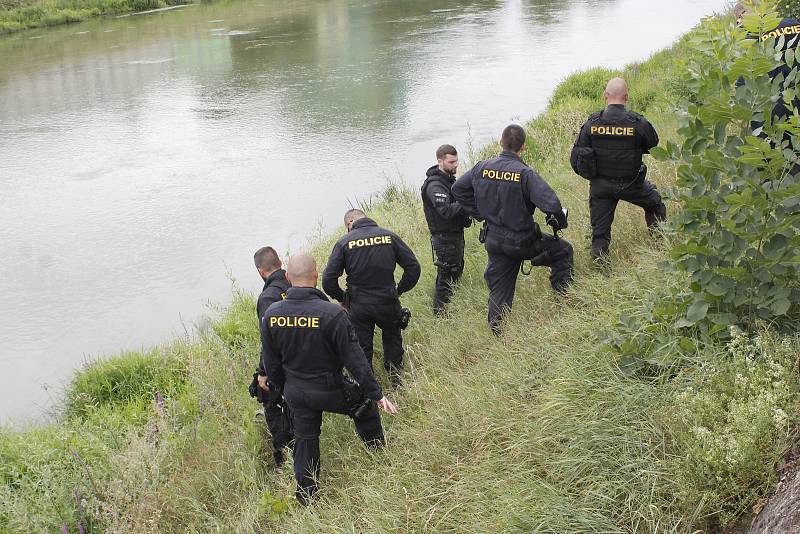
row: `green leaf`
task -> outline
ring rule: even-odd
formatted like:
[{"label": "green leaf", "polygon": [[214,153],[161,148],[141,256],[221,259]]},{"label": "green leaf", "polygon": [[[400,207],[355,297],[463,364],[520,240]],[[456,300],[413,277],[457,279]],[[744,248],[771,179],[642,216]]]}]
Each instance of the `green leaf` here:
[{"label": "green leaf", "polygon": [[659,161],[664,161],[668,160],[670,156],[666,149],[659,147],[655,147],[650,149],[650,155],[654,158]]},{"label": "green leaf", "polygon": [[689,321],[694,324],[701,320],[705,318],[709,308],[709,303],[703,300],[696,300],[689,308],[687,311],[686,318]]},{"label": "green leaf", "polygon": [[776,316],[786,315],[791,307],[791,303],[788,299],[783,298],[774,300],[770,305],[769,308]]}]

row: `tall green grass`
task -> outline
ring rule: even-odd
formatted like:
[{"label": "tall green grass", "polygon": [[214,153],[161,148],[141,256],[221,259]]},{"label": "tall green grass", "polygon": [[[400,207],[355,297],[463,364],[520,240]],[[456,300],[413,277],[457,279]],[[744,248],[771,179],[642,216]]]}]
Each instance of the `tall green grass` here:
[{"label": "tall green grass", "polygon": [[191,0],[0,0],[0,34],[9,33],[26,29],[51,26],[81,21],[94,17],[104,15],[115,15],[190,3]]},{"label": "tall green grass", "polygon": [[[466,270],[446,319],[435,319],[429,311],[435,271],[431,265],[429,237],[417,196],[396,183],[366,203],[370,215],[402,236],[425,266],[418,287],[402,299],[415,315],[406,335],[408,375],[402,388],[390,393],[402,412],[386,420],[388,447],[369,453],[356,438],[349,419],[327,414],[323,424],[321,494],[314,506],[302,509],[290,501],[294,486],[291,469],[273,472],[264,424],[253,422],[256,405],[245,391],[259,354],[254,297],[235,289],[233,300],[208,331],[146,354],[126,354],[78,373],[66,399],[67,410],[55,423],[24,433],[0,431],[0,531],[20,532],[83,528],[88,532],[557,532],[710,532],[735,520],[772,487],[773,468],[797,423],[800,335],[764,329],[756,334],[735,333],[730,345],[710,346],[676,333],[674,343],[681,356],[669,373],[653,375],[628,371],[612,340],[648,335],[630,328],[636,322],[668,334],[675,329],[658,314],[671,290],[687,282],[663,266],[670,238],[649,239],[640,209],[622,205],[616,217],[611,269],[597,272],[589,259],[588,187],[567,165],[569,149],[586,114],[601,106],[598,95],[608,77],[622,73],[632,85],[632,109],[645,112],[664,138],[676,137],[676,106],[685,93],[681,72],[682,44],[620,72],[598,69],[570,76],[555,92],[548,110],[527,125],[529,139],[524,157],[550,181],[572,214],[566,236],[576,248],[576,282],[566,299],[554,297],[542,268],[519,280],[514,307],[500,340],[491,335],[486,323],[485,253],[476,239],[477,227],[467,231]],[[664,190],[674,182],[674,167],[651,162],[651,178]],[[321,266],[337,236],[329,236],[311,248]]]}]

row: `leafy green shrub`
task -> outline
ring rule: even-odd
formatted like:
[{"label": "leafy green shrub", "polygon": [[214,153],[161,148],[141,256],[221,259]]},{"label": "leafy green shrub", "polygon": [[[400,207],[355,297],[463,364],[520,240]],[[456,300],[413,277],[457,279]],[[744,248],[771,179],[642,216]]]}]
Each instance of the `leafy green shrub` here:
[{"label": "leafy green shrub", "polygon": [[[725,334],[729,325],[750,323],[757,318],[772,320],[790,315],[800,302],[798,263],[800,254],[800,174],[792,175],[800,150],[796,120],[770,119],[775,100],[783,99],[791,101],[795,93],[797,68],[785,79],[786,91],[780,89],[781,74],[772,84],[768,73],[781,64],[771,40],[760,42],[747,39],[747,32],[759,33],[774,28],[780,20],[767,4],[758,4],[745,20],[745,28],[737,28],[729,18],[706,20],[689,40],[694,54],[689,63],[690,84],[698,103],[689,105],[688,114],[679,133],[684,138],[681,147],[669,142],[666,149],[654,149],[653,156],[679,160],[676,199],[684,208],[672,218],[671,227],[680,240],[672,251],[672,258],[679,269],[691,275],[689,298],[692,302],[678,326],[684,327],[703,322],[709,324],[708,332]],[[788,53],[787,62],[791,68],[796,66],[794,54]],[[750,125],[757,121],[766,121],[763,127],[754,131]]]},{"label": "leafy green shrub", "polygon": [[598,67],[570,75],[555,89],[550,99],[550,105],[553,107],[559,107],[563,101],[570,99],[585,99],[591,101],[597,109],[601,109],[605,105],[602,98],[603,90],[608,82],[612,77],[620,75],[618,71],[613,71],[606,68]]},{"label": "leafy green shrub", "polygon": [[767,491],[774,480],[774,467],[798,419],[800,387],[797,378],[797,355],[800,345],[797,338],[780,338],[764,330],[753,338],[734,328],[734,333],[724,352],[710,359],[706,365],[687,372],[688,385],[676,395],[665,415],[677,448],[671,461],[675,475],[676,495],[688,509],[702,502],[703,508],[718,516],[719,522],[724,525],[737,517]]},{"label": "leafy green shrub", "polygon": [[167,349],[155,349],[147,353],[129,352],[107,360],[96,361],[77,373],[66,394],[67,416],[87,416],[102,407],[111,406],[122,408],[126,405],[137,404],[143,408],[149,406],[158,395],[164,398],[176,398],[182,391],[186,381],[186,365],[180,357],[180,344]]}]

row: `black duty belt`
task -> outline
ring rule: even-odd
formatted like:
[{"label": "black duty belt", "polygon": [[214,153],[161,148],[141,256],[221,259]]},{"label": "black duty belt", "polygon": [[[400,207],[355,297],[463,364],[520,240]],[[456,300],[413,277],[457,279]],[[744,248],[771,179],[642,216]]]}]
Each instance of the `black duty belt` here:
[{"label": "black duty belt", "polygon": [[325,376],[313,377],[300,377],[287,373],[287,383],[293,384],[310,386],[316,388],[324,388],[335,389],[342,386],[344,383],[343,375],[334,373],[329,373]]}]

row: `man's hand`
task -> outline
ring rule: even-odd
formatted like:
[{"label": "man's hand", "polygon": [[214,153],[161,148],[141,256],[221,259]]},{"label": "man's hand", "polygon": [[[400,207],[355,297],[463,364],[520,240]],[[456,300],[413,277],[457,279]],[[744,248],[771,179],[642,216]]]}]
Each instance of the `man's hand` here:
[{"label": "man's hand", "polygon": [[398,412],[397,408],[394,405],[385,395],[377,402],[378,406],[383,410],[390,415],[396,415]]},{"label": "man's hand", "polygon": [[267,376],[259,375],[258,375],[257,379],[259,387],[263,390],[265,391],[269,391],[268,378]]}]

